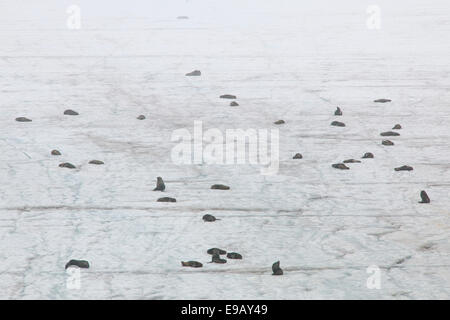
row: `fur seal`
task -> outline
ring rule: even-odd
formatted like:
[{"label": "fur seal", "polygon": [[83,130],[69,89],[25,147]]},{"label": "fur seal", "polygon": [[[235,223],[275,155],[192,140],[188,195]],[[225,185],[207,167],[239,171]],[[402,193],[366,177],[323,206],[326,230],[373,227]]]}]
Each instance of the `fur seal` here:
[{"label": "fur seal", "polygon": [[389,146],[393,146],[394,144],[392,141],[388,140],[383,140],[382,143],[382,145]]},{"label": "fur seal", "polygon": [[423,189],[420,194],[421,197],[421,201],[418,203],[430,203],[430,199],[427,194]]},{"label": "fur seal", "polygon": [[379,134],[382,136],[400,136],[400,134],[396,132],[388,131],[389,132],[383,132]]},{"label": "fur seal", "polygon": [[147,118],[143,115],[140,115],[136,118],[139,120],[143,120]]},{"label": "fur seal", "polygon": [[280,267],[280,261],[276,261],[278,262],[273,263],[272,268],[273,274],[271,275],[283,275],[283,271]]},{"label": "fur seal", "polygon": [[57,156],[61,155],[60,151],[56,150],[52,150],[51,153],[51,155]]},{"label": "fur seal", "polygon": [[17,122],[31,122],[32,120],[25,117],[19,117],[15,119]]},{"label": "fur seal", "polygon": [[225,259],[220,258],[220,255],[218,254],[213,254],[212,257],[212,259],[210,263],[216,263],[223,264],[227,262],[227,260]]},{"label": "fur seal", "polygon": [[361,162],[360,160],[352,159],[346,159],[348,160],[344,160],[343,163],[361,163]]},{"label": "fur seal", "polygon": [[98,160],[92,160],[88,162],[90,163],[88,164],[103,165],[104,163],[105,162]]},{"label": "fur seal", "polygon": [[201,76],[201,71],[199,70],[195,70],[191,72],[185,74],[185,76]]},{"label": "fur seal", "polygon": [[377,99],[373,101],[376,103],[384,103],[391,102],[391,101],[390,99],[386,99],[382,98],[383,99]]},{"label": "fur seal", "polygon": [[402,129],[402,126],[400,124],[396,124],[392,129],[393,130],[397,130]]},{"label": "fur seal", "polygon": [[303,158],[302,154],[298,153],[296,153],[293,158],[294,159],[302,159]]},{"label": "fur seal", "polygon": [[350,168],[348,167],[344,164],[343,163],[339,163],[337,164],[332,164],[332,167],[338,169],[347,170]]},{"label": "fur seal", "polygon": [[203,264],[199,262],[195,261],[186,261],[188,262],[181,261],[181,265],[184,267],[188,267],[199,268],[203,266]]},{"label": "fur seal", "polygon": [[207,250],[207,254],[214,255],[223,255],[227,253],[226,251],[218,248],[212,248]]},{"label": "fur seal", "polygon": [[71,115],[75,116],[80,114],[79,113],[73,110],[69,109],[64,111],[64,115]]},{"label": "fur seal", "polygon": [[412,171],[413,169],[413,167],[407,165],[403,165],[403,166],[395,168],[394,170],[397,171]]},{"label": "fur seal", "polygon": [[239,106],[239,104],[237,102],[233,101],[230,103],[230,106]]},{"label": "fur seal", "polygon": [[76,266],[80,268],[89,268],[90,266],[89,262],[85,260],[77,260],[73,259],[66,263],[65,268],[65,269],[69,268],[67,267]]},{"label": "fur seal", "polygon": [[157,177],[157,181],[156,186],[153,190],[154,191],[164,191],[165,189],[165,185],[162,178],[161,177]]},{"label": "fur seal", "polygon": [[277,125],[283,124],[286,122],[283,120],[278,120],[273,123]]},{"label": "fur seal", "polygon": [[222,190],[229,190],[230,188],[230,187],[225,185],[219,184],[215,184],[211,186],[211,189]]},{"label": "fur seal", "polygon": [[345,123],[337,121],[334,121],[330,124],[333,126],[344,127],[346,126]]},{"label": "fur seal", "polygon": [[374,158],[374,155],[372,153],[368,152],[364,154],[362,158]]},{"label": "fur seal", "polygon": [[224,94],[226,95],[221,95],[220,98],[225,99],[234,99],[238,98],[234,95],[228,94]]},{"label": "fur seal", "polygon": [[238,253],[234,252],[231,252],[227,253],[226,257],[230,259],[242,259],[242,255]]},{"label": "fur seal", "polygon": [[336,116],[342,116],[343,115],[342,111],[338,106],[334,114]]},{"label": "fur seal", "polygon": [[164,197],[160,198],[156,201],[159,202],[176,202],[176,199],[175,198],[167,197]]},{"label": "fur seal", "polygon": [[73,165],[74,164],[69,163],[63,163],[59,164],[59,167],[73,169],[77,168]]},{"label": "fur seal", "polygon": [[216,219],[216,217],[212,215],[208,214],[206,214],[201,218],[206,222],[213,222],[217,220],[221,220],[220,219]]}]

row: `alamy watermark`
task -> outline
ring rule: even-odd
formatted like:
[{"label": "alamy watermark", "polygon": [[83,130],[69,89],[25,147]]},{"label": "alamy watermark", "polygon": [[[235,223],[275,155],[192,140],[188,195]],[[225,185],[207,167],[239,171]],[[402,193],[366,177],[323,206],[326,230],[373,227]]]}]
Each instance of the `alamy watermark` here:
[{"label": "alamy watermark", "polygon": [[370,265],[366,270],[366,272],[371,275],[367,278],[366,285],[367,289],[381,289],[381,271],[379,267],[375,265]]},{"label": "alamy watermark", "polygon": [[279,129],[226,129],[224,134],[219,128],[213,128],[203,131],[203,125],[202,121],[194,121],[194,126],[192,134],[187,128],[178,129],[172,132],[171,142],[178,142],[178,144],[172,148],[171,157],[174,164],[212,164],[221,165],[244,164],[259,165],[263,167],[260,170],[261,174],[266,175],[273,175],[278,173],[279,165]]},{"label": "alamy watermark", "polygon": [[368,29],[372,30],[376,30],[381,29],[381,10],[379,6],[377,5],[371,5],[367,7],[366,12],[369,15],[366,21],[366,25]]},{"label": "alamy watermark", "polygon": [[67,8],[66,13],[69,14],[69,15],[66,22],[67,28],[73,30],[81,29],[81,8],[77,5],[72,5]]},{"label": "alamy watermark", "polygon": [[68,276],[66,280],[66,288],[70,290],[77,290],[81,288],[81,270],[78,268],[74,268],[70,267],[66,269],[66,272]]}]

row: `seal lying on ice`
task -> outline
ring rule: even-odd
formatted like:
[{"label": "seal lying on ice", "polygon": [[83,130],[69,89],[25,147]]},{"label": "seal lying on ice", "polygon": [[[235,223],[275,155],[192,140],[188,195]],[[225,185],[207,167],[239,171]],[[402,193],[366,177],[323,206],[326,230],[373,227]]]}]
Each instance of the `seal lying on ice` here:
[{"label": "seal lying on ice", "polygon": [[219,184],[215,184],[211,186],[211,189],[222,190],[229,190],[230,188],[230,187],[225,185]]},{"label": "seal lying on ice", "polygon": [[100,160],[92,160],[88,162],[90,163],[88,164],[103,165],[104,163],[104,162]]},{"label": "seal lying on ice", "polygon": [[372,153],[368,152],[364,154],[362,158],[374,158],[374,155]]},{"label": "seal lying on ice", "polygon": [[234,95],[228,94],[223,94],[225,95],[221,95],[220,98],[225,99],[234,99],[238,98]]},{"label": "seal lying on ice", "polygon": [[212,215],[208,214],[206,214],[201,218],[206,222],[213,222],[217,220],[221,220],[220,219],[216,219],[216,217]]},{"label": "seal lying on ice", "polygon": [[60,166],[59,167],[67,168],[71,169],[75,169],[76,168],[73,164],[69,163],[62,163],[58,165]]},{"label": "seal lying on ice", "polygon": [[176,199],[175,198],[167,197],[163,197],[158,199],[157,198],[157,202],[176,202]]},{"label": "seal lying on ice", "polygon": [[88,261],[84,260],[78,260],[72,259],[65,265],[65,269],[66,269],[72,266],[76,266],[80,268],[89,268],[90,266]]},{"label": "seal lying on ice", "polygon": [[181,261],[181,265],[184,267],[189,267],[198,268],[203,266],[202,263],[195,261],[186,261],[188,262]]},{"label": "seal lying on ice", "polygon": [[348,170],[350,168],[348,167],[344,164],[343,163],[339,163],[337,164],[332,164],[332,167],[338,169],[344,170]]},{"label": "seal lying on ice", "polygon": [[31,122],[32,120],[25,117],[19,117],[15,119],[16,121],[21,122]]},{"label": "seal lying on ice", "polygon": [[383,132],[379,134],[382,136],[400,136],[400,134],[396,132],[390,131],[386,131],[388,132]]},{"label": "seal lying on ice", "polygon": [[230,252],[226,254],[227,258],[232,259],[242,259],[242,255],[238,253],[234,252]]},{"label": "seal lying on ice", "polygon": [[344,127],[346,126],[345,123],[337,121],[334,121],[332,122],[331,123],[332,126]]},{"label": "seal lying on ice", "polygon": [[64,115],[72,115],[76,116],[74,115],[79,115],[79,113],[73,110],[69,109],[64,111]]},{"label": "seal lying on ice", "polygon": [[352,159],[346,159],[348,160],[344,160],[343,163],[361,163],[361,162],[360,160]]},{"label": "seal lying on ice", "polygon": [[342,111],[338,106],[334,114],[334,115],[338,116],[342,116],[343,115]]},{"label": "seal lying on ice", "polygon": [[207,253],[211,255],[217,255],[215,254],[222,255],[223,255],[227,253],[226,251],[218,248],[212,248],[207,250]]},{"label": "seal lying on ice", "polygon": [[220,258],[220,255],[218,254],[213,254],[212,257],[212,259],[210,263],[216,263],[223,264],[227,262],[227,260],[225,259]]},{"label": "seal lying on ice", "polygon": [[195,70],[191,72],[185,74],[185,76],[201,76],[201,71],[199,70]]},{"label": "seal lying on ice", "polygon": [[397,171],[412,171],[413,169],[413,167],[407,165],[403,165],[403,166],[395,168],[394,170]]},{"label": "seal lying on ice", "polygon": [[382,143],[382,145],[389,146],[393,146],[394,144],[392,141],[388,140],[383,140]]}]

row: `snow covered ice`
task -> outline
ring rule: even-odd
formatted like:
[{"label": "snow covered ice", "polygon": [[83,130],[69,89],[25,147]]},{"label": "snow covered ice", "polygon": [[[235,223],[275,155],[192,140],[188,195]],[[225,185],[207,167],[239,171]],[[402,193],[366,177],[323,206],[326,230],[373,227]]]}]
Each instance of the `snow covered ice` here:
[{"label": "snow covered ice", "polygon": [[[450,6],[447,1],[327,1],[233,0],[125,1],[121,5],[110,1],[25,1],[3,0],[0,5],[0,299],[416,299],[450,299]],[[202,121],[204,129],[279,129],[279,172],[274,175],[261,175],[259,165],[174,164],[171,159],[173,131],[182,128],[193,130],[194,121]],[[207,249],[215,247],[242,254],[243,260],[229,260],[224,264],[209,264]],[[63,268],[70,259],[89,260],[90,269],[79,269],[79,289],[67,285],[71,275]],[[380,133],[388,130],[401,123],[400,137],[392,137],[393,146],[382,146]],[[372,265],[380,269],[380,289],[368,288]],[[74,4],[80,8],[80,28],[69,28],[73,10],[66,11]],[[370,28],[371,4],[379,7],[380,27]],[[330,165],[354,158],[362,162],[347,164],[350,170],[336,170]],[[272,263],[280,260],[284,275],[272,277]],[[230,107],[230,100],[218,98],[226,93],[236,95],[239,106]],[[157,176],[164,178],[165,192],[153,191]],[[181,261],[203,262],[203,268],[182,268]],[[432,203],[419,204],[421,190],[426,190]],[[162,196],[177,198],[175,203],[163,203],[155,201]],[[230,190],[210,190],[215,183],[230,186]],[[208,213],[221,220],[208,223],[201,218]],[[404,164],[414,167],[414,171],[393,171]],[[335,119],[345,123],[345,127],[329,126]],[[75,169],[59,168],[63,162],[73,163]],[[77,116],[63,115],[68,108],[78,112]],[[367,151],[374,154],[374,159],[360,159]],[[92,159],[104,162],[103,166],[88,164]],[[200,76],[185,76],[194,70],[202,71]],[[344,115],[333,116],[338,105]],[[392,99],[386,103],[375,103],[376,99]],[[14,121],[24,116],[32,122]],[[286,120],[281,126],[273,123],[280,119]],[[291,159],[300,152],[303,159]],[[61,155],[50,154],[55,148]]]}]

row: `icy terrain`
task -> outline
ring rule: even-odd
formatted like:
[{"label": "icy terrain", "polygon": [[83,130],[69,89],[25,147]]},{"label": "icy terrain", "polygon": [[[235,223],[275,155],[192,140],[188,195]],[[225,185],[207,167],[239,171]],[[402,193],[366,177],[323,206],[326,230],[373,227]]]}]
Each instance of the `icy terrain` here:
[{"label": "icy terrain", "polygon": [[[120,5],[104,1],[27,1],[3,0],[0,5],[0,299],[6,299],[356,299],[450,299],[450,6],[448,1],[285,1],[197,1],[125,1]],[[183,128],[193,131],[194,121],[203,121],[204,128],[280,129],[280,168],[277,175],[263,176],[256,165],[176,165],[171,161],[172,131]],[[92,267],[81,271],[81,289],[68,288],[65,264],[69,259],[87,259]],[[224,265],[208,264],[207,248],[217,247],[243,254],[244,260],[230,260]],[[74,3],[81,8],[82,25],[80,30],[68,30],[66,9]],[[404,126],[393,146],[382,146],[380,132],[389,131],[396,122]],[[367,268],[373,264],[381,269],[381,289],[367,289]],[[378,5],[381,10],[381,29],[368,29],[368,5]],[[376,158],[349,165],[350,170],[336,170],[330,165],[351,158],[360,159],[365,152],[373,152]],[[240,106],[233,107],[218,95],[235,93]],[[165,178],[166,192],[153,192],[157,175]],[[285,275],[271,276],[271,264],[279,259]],[[202,261],[203,269],[182,268],[180,261]],[[418,204],[420,189],[428,192],[432,204]],[[209,212],[222,220],[207,224],[200,219]],[[210,190],[215,182],[230,185],[231,191]],[[160,196],[176,197],[177,203],[156,203]],[[397,172],[393,169],[405,164],[415,167],[412,172]],[[66,160],[78,166],[75,170],[57,167]],[[345,121],[346,128],[329,126],[332,120]],[[201,69],[201,77],[186,77],[184,73]],[[80,116],[63,116],[65,109],[77,110]],[[340,105],[345,115],[337,118],[332,113]],[[377,98],[392,98],[392,103],[373,103]],[[87,164],[93,158],[106,162],[101,166]],[[29,117],[33,122],[15,122],[19,116]],[[60,149],[62,156],[50,156],[51,149]],[[291,159],[296,152],[303,153],[303,160]],[[273,121],[284,119],[286,124],[277,127]],[[143,113],[147,118],[141,121],[135,118]]]}]

